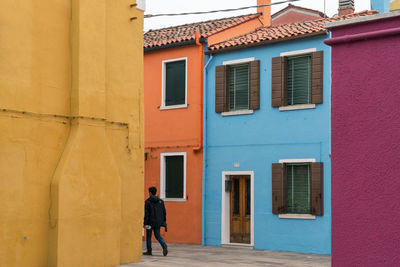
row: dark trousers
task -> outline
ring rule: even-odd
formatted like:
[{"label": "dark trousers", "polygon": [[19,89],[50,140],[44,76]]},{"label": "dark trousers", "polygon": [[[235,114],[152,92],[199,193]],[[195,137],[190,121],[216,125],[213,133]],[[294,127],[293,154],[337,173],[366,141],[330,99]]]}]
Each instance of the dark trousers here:
[{"label": "dark trousers", "polygon": [[163,248],[165,246],[165,242],[161,236],[160,233],[160,227],[157,228],[147,229],[146,230],[146,240],[147,252],[152,252],[152,246],[151,248],[152,242],[151,240],[152,236],[152,231],[154,231],[155,238],[156,238]]}]

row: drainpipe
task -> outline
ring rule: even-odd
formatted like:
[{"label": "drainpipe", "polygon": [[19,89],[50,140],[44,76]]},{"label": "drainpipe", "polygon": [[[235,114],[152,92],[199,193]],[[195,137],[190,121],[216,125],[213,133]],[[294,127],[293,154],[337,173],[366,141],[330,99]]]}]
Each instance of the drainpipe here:
[{"label": "drainpipe", "polygon": [[[200,103],[199,120],[199,141],[198,146],[193,147],[193,151],[197,152],[201,150],[202,146],[203,134],[202,128],[203,124],[202,125],[203,117],[203,95],[202,90],[198,90],[200,91],[199,99]],[[200,42],[200,33],[199,29],[196,29],[196,44],[199,48],[199,57],[200,67],[204,65],[203,59],[204,61],[204,47]],[[200,69],[200,82],[201,80],[200,88],[203,89],[203,74],[201,68]]]},{"label": "drainpipe", "polygon": [[204,117],[203,130],[204,135],[203,142],[203,163],[202,196],[202,245],[205,245],[205,233],[206,228],[205,223],[205,204],[206,196],[205,192],[206,180],[206,174],[207,158],[206,153],[207,155],[207,137],[206,133],[207,107],[207,93],[206,89],[207,85],[206,86],[207,76],[207,68],[209,64],[212,60],[214,56],[211,55],[203,69],[203,97],[204,101],[203,110],[203,119]]}]

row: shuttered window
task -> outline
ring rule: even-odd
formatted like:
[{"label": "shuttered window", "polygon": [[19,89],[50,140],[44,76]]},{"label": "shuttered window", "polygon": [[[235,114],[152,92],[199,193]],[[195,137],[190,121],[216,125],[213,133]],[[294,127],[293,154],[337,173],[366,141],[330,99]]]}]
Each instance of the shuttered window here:
[{"label": "shuttered window", "polygon": [[244,110],[249,109],[249,64],[242,64],[238,65],[230,66],[229,83],[229,111]]},{"label": "shuttered window", "polygon": [[241,110],[255,110],[260,108],[260,61],[252,61],[248,63],[233,65],[224,65],[216,67],[215,98],[215,110],[217,113]]},{"label": "shuttered window", "polygon": [[287,213],[306,214],[310,214],[311,209],[310,208],[310,165],[306,163],[302,164],[286,164],[287,184]]},{"label": "shuttered window", "polygon": [[184,156],[165,156],[165,198],[184,198]]},{"label": "shuttered window", "polygon": [[311,99],[311,55],[307,55],[305,56],[289,57],[287,61],[288,66],[287,89],[287,105],[309,104]]},{"label": "shuttered window", "polygon": [[272,164],[272,212],[275,214],[284,214],[288,213],[297,214],[309,214],[323,216],[323,162],[311,163],[304,162],[306,163],[276,163]]},{"label": "shuttered window", "polygon": [[318,51],[306,55],[287,57],[285,56],[272,58],[272,72],[271,101],[272,107],[279,107],[291,105],[308,104],[319,104],[323,103],[323,51]]},{"label": "shuttered window", "polygon": [[165,63],[165,93],[164,91],[165,97],[165,101],[164,105],[169,106],[180,105],[185,104],[186,100],[186,60],[180,60],[182,61],[177,61]]}]

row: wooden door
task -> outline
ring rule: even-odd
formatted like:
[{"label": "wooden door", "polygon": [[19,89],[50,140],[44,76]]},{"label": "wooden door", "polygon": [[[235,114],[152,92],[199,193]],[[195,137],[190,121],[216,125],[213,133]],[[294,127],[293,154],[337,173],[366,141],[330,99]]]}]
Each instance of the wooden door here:
[{"label": "wooden door", "polygon": [[230,243],[241,243],[250,244],[250,236],[251,214],[251,201],[250,176],[231,176],[232,186],[230,196]]}]

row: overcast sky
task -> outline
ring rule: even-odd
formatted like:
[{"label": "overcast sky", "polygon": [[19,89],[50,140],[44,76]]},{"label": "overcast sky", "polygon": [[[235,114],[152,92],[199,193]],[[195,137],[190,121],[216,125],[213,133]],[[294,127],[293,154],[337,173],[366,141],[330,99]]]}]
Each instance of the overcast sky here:
[{"label": "overcast sky", "polygon": [[[217,10],[242,7],[249,6],[253,6],[257,4],[257,0],[146,0],[146,10],[145,14],[175,13],[205,11]],[[144,25],[144,30],[147,31],[150,29],[156,29],[194,22],[203,21],[212,19],[229,17],[244,14],[255,13],[256,9],[248,9],[241,11],[201,15],[193,15],[170,17],[146,18]],[[293,4],[304,7],[318,10],[324,12],[324,0],[302,0],[291,3]],[[328,16],[332,16],[337,13],[338,5],[338,0],[325,0],[326,4],[326,13]],[[356,12],[370,9],[370,0],[355,0],[355,6]],[[272,14],[286,7],[288,3],[272,6]],[[280,2],[283,0],[272,0],[272,3],[276,2]]]}]

